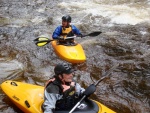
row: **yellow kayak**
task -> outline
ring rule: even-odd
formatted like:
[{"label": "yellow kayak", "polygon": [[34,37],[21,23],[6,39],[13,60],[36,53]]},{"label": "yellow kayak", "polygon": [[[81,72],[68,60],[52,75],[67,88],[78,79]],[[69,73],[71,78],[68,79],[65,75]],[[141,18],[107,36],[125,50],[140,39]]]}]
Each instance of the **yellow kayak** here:
[{"label": "yellow kayak", "polygon": [[[41,106],[44,100],[43,98],[44,88],[43,86],[40,86],[26,83],[14,81],[9,80],[4,82],[1,85],[1,87],[3,91],[17,107],[21,109],[23,112],[28,113],[43,113]],[[88,106],[83,109],[81,109],[77,108],[73,113],[106,113],[117,113],[112,110],[108,108],[102,104],[94,100],[88,100],[84,103]],[[70,111],[55,111],[55,113],[67,113]]]},{"label": "yellow kayak", "polygon": [[56,54],[62,59],[68,62],[73,63],[82,63],[86,61],[86,57],[83,49],[81,45],[80,44],[66,45],[58,44],[57,41],[52,41],[51,44]]},{"label": "yellow kayak", "polygon": [[[46,37],[38,37],[40,38],[36,38],[34,41],[37,46],[41,47],[51,42],[52,47],[53,47],[56,54],[62,59],[68,62],[73,63],[82,63],[86,61],[86,57],[83,49],[81,45],[75,42],[74,43],[73,45],[73,43],[67,44],[62,44],[58,43],[60,40],[61,39],[57,40],[59,39],[55,40],[51,40]],[[88,36],[93,37],[97,36],[103,32],[100,31],[96,31],[85,35],[82,35],[82,38]],[[71,37],[66,37],[65,40],[66,42],[70,42],[72,40],[74,41],[74,37],[76,37],[78,36],[75,36]]]}]

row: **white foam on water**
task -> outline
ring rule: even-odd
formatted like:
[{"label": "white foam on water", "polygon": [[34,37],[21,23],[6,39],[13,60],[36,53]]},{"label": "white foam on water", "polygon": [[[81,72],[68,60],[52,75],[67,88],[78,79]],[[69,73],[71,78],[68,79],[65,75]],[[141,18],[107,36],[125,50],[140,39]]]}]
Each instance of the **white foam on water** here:
[{"label": "white foam on water", "polygon": [[0,74],[1,72],[0,78],[7,78],[9,76],[16,76],[18,73],[23,72],[24,68],[23,64],[19,62],[16,60],[8,60],[4,58],[0,58]]},{"label": "white foam on water", "polygon": [[141,31],[139,32],[143,35],[147,34],[147,32],[145,31]]},{"label": "white foam on water", "polygon": [[44,17],[38,16],[36,17],[32,19],[31,18],[31,22],[35,23],[36,24],[37,24],[47,19]]},{"label": "white foam on water", "polygon": [[105,18],[109,18],[111,23],[122,24],[126,24],[135,25],[142,22],[149,22],[150,18],[150,8],[148,7],[141,6],[141,7],[134,5],[129,4],[117,5],[109,5],[97,4],[91,1],[92,2],[88,1],[83,3],[81,2],[68,2],[70,3],[63,2],[59,4],[59,6],[64,7],[66,7],[68,11],[69,11],[74,14],[76,13],[76,15],[83,13],[85,14],[82,18],[87,14],[92,14],[93,18],[95,16],[103,16]]}]

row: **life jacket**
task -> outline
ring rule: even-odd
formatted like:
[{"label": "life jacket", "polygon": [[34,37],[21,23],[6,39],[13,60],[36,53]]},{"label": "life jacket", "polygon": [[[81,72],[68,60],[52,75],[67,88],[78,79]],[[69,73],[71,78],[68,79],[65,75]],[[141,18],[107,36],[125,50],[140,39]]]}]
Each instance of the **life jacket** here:
[{"label": "life jacket", "polygon": [[72,87],[70,88],[64,92],[63,91],[63,95],[62,99],[58,100],[56,103],[56,108],[54,109],[59,110],[69,110],[74,107],[74,105],[78,102],[79,98],[78,97],[75,93],[75,87]]},{"label": "life jacket", "polygon": [[62,27],[62,31],[61,36],[63,36],[64,40],[67,36],[69,37],[74,36],[74,34],[72,30],[72,26],[70,24],[70,26],[66,28],[67,27]]},{"label": "life jacket", "polygon": [[[50,79],[47,85],[47,86],[51,83],[52,83],[58,86],[60,91],[59,90],[60,95],[63,95],[61,99],[56,101],[56,104],[55,109],[58,110],[69,110],[79,101],[79,97],[78,96],[75,92],[75,86],[66,86],[66,87],[70,87],[70,88],[64,91],[63,89],[65,89],[65,86],[66,85],[63,85],[55,79],[51,79],[51,81]],[[75,84],[76,86],[76,83]]]}]

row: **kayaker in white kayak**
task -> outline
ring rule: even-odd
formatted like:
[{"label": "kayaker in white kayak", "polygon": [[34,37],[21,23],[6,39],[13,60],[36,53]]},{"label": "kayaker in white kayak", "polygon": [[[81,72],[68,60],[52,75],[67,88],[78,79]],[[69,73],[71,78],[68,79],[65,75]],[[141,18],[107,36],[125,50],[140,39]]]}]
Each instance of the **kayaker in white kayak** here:
[{"label": "kayaker in white kayak", "polygon": [[54,77],[47,81],[44,92],[44,98],[43,109],[44,113],[53,113],[53,111],[58,110],[70,110],[78,101],[81,97],[82,93],[86,90],[83,88],[77,83],[73,80],[73,75],[75,70],[72,68],[70,64],[62,63],[63,64],[58,64],[54,69],[55,74]]},{"label": "kayaker in white kayak", "polygon": [[67,15],[65,16],[63,16],[62,19],[62,25],[58,26],[54,31],[52,37],[53,39],[57,39],[61,42],[63,42],[66,40],[63,40],[67,38],[65,37],[71,37],[77,35],[77,36],[81,36],[82,38],[82,34],[81,34],[79,29],[74,25],[71,25],[71,16]]}]

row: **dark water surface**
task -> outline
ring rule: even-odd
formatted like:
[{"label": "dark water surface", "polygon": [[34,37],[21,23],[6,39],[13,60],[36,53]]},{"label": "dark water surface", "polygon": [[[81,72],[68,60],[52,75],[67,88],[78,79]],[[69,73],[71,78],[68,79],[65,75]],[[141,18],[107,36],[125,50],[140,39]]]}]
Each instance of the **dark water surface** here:
[{"label": "dark water surface", "polygon": [[[150,113],[150,40],[150,0],[144,0],[141,1],[137,0],[79,0],[44,0],[1,0],[0,3],[0,74],[0,83],[6,80],[16,80],[34,84],[43,85],[48,78],[53,75],[53,69],[56,64],[62,61],[55,54],[50,44],[43,47],[38,47],[34,44],[33,40],[39,36],[43,35],[51,38],[51,35],[54,30],[61,22],[61,17],[65,14],[70,14],[72,17],[72,23],[80,29],[82,33],[86,34],[96,31],[102,31],[103,33],[96,37],[77,38],[76,41],[80,42],[84,49],[88,60],[84,64],[73,65],[79,71],[76,71],[76,76],[80,83],[85,87],[101,78],[110,68],[116,64],[120,65],[111,73],[110,77],[101,82],[100,83],[95,93],[92,97],[119,113]],[[21,111],[11,103],[0,89],[0,112],[7,113],[21,113]]]}]

